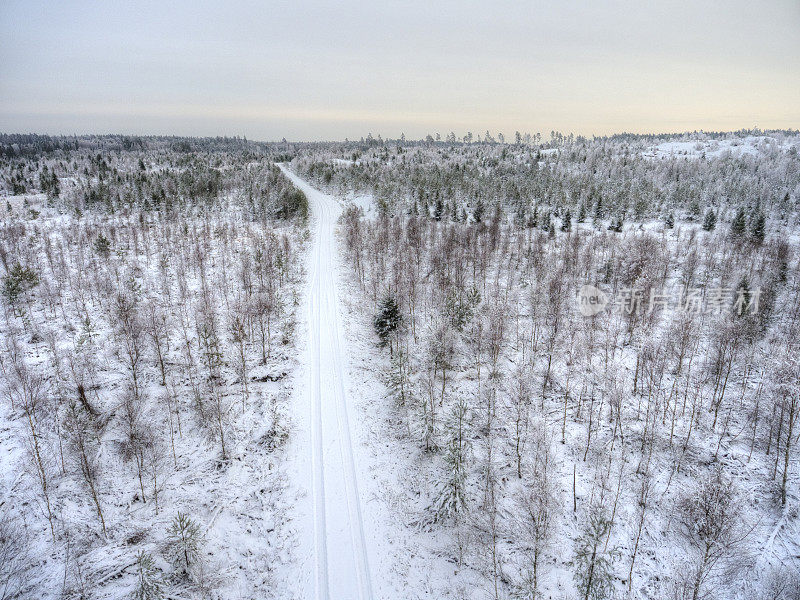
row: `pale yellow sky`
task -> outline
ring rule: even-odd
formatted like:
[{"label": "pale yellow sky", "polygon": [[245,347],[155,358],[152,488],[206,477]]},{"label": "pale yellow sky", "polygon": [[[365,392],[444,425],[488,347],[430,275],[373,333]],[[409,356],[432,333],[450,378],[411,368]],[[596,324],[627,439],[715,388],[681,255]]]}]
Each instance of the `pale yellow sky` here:
[{"label": "pale yellow sky", "polygon": [[0,132],[246,135],[251,139],[352,139],[367,135],[421,137],[428,133],[533,132],[559,131],[590,135],[623,131],[650,132],[800,127],[800,4],[799,0],[675,2],[416,2],[202,2],[44,2],[12,0],[0,3]]}]

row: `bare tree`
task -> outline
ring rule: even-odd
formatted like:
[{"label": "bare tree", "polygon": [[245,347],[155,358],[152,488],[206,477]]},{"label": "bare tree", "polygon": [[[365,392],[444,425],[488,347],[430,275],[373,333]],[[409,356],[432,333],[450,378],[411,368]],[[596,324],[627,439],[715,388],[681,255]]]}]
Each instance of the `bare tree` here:
[{"label": "bare tree", "polygon": [[534,600],[538,598],[543,556],[553,542],[558,516],[558,502],[555,483],[552,473],[552,452],[545,430],[541,428],[538,435],[533,468],[527,483],[520,491],[516,500],[516,519],[520,526],[519,540],[524,550],[526,559],[526,569],[520,591],[528,598]]},{"label": "bare tree", "polygon": [[530,410],[532,402],[530,384],[531,375],[525,365],[518,365],[509,386],[508,399],[510,406],[509,414],[511,422],[512,440],[516,466],[517,477],[521,479],[523,471],[523,457],[525,453],[530,417]]},{"label": "bare tree", "polygon": [[683,535],[695,551],[692,579],[690,585],[693,600],[703,597],[703,592],[721,563],[732,556],[737,546],[743,542],[749,532],[743,528],[740,518],[740,505],[735,488],[730,480],[724,476],[721,470],[716,470],[713,475],[683,495],[678,504],[679,517]]},{"label": "bare tree", "polygon": [[19,406],[25,417],[26,446],[44,505],[46,516],[50,526],[51,534],[55,539],[54,515],[51,503],[50,476],[48,467],[47,454],[44,438],[43,423],[47,400],[45,383],[43,378],[29,369],[15,349],[9,347],[11,358],[10,369],[6,369],[8,380],[7,392],[12,407]]},{"label": "bare tree", "polygon": [[5,506],[6,501],[0,501],[0,600],[8,600],[18,597],[26,585],[24,577],[30,564],[29,545],[26,533],[16,518],[13,517],[9,506]]},{"label": "bare tree", "polygon": [[106,534],[106,525],[100,500],[99,480],[100,476],[97,455],[97,449],[99,441],[94,426],[94,419],[74,400],[69,402],[65,422],[65,429],[69,437],[73,458],[79,474],[89,493],[90,498],[96,510],[104,534]]}]

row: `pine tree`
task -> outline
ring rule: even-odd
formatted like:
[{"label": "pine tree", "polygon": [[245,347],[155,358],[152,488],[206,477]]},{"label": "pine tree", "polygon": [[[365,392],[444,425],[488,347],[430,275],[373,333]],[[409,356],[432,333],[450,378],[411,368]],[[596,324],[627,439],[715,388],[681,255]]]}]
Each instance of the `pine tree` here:
[{"label": "pine tree", "polygon": [[594,215],[594,220],[596,221],[601,220],[604,216],[604,209],[602,201],[602,197],[598,196],[598,198],[595,206]]},{"label": "pine tree", "polygon": [[571,231],[572,219],[571,211],[567,210],[563,218],[561,228],[560,228],[562,232],[566,232]]},{"label": "pine tree", "polygon": [[586,207],[585,202],[581,201],[580,206],[579,204],[579,209],[577,221],[579,223],[584,223],[587,215]]},{"label": "pine tree", "polygon": [[713,231],[716,225],[717,217],[713,210],[709,208],[706,213],[704,219],[702,227],[704,231]]},{"label": "pine tree", "polygon": [[766,222],[764,212],[759,211],[752,221],[751,228],[751,238],[754,243],[761,245],[765,238],[765,230]]},{"label": "pine tree", "polygon": [[475,223],[481,223],[484,212],[484,206],[482,200],[479,198],[476,203],[473,212],[473,219]]},{"label": "pine tree", "polygon": [[447,444],[444,459],[446,467],[446,473],[441,485],[438,497],[434,505],[435,518],[440,521],[444,521],[457,518],[460,512],[467,507],[466,482],[466,457],[469,447],[469,441],[465,431],[465,427],[467,416],[467,406],[462,397],[455,404],[446,424]]},{"label": "pine tree", "polygon": [[440,197],[437,197],[434,208],[433,219],[437,221],[441,221],[443,214],[444,210],[443,203]]},{"label": "pine tree", "polygon": [[28,291],[39,285],[39,276],[34,270],[28,267],[23,267],[18,261],[9,271],[7,275],[2,278],[2,294],[10,304],[14,304],[18,298]]},{"label": "pine tree", "polygon": [[744,208],[740,207],[737,211],[735,217],[730,226],[730,236],[736,240],[741,240],[744,236],[746,229],[746,220]]},{"label": "pine tree", "polygon": [[373,324],[376,332],[380,340],[380,347],[390,346],[390,355],[392,352],[391,340],[393,335],[398,331],[402,323],[402,315],[398,304],[392,296],[387,294],[380,303],[378,312],[373,319]]},{"label": "pine tree", "polygon": [[743,316],[750,306],[751,300],[751,293],[749,281],[747,276],[743,276],[736,288],[736,293],[733,300],[733,304],[734,314],[739,317]]},{"label": "pine tree", "polygon": [[168,532],[169,551],[175,568],[185,575],[189,575],[191,569],[200,558],[200,549],[202,538],[199,525],[186,514],[178,512],[174,519]]},{"label": "pine tree", "polygon": [[575,542],[575,556],[572,564],[575,569],[576,586],[583,600],[603,600],[610,597],[613,587],[614,574],[613,565],[618,553],[615,549],[607,549],[606,540],[610,534],[611,522],[601,507],[595,506],[589,511],[588,520]]},{"label": "pine tree", "polygon": [[137,556],[135,567],[136,569],[136,581],[134,590],[130,595],[130,600],[161,600],[163,596],[162,582],[156,569],[154,563],[152,556],[141,550]]},{"label": "pine tree", "polygon": [[391,360],[390,370],[387,375],[387,379],[386,383],[389,396],[393,398],[398,406],[405,406],[409,399],[411,386],[410,375],[411,366],[407,354],[402,348],[398,348]]},{"label": "pine tree", "polygon": [[674,217],[673,213],[670,213],[666,216],[665,221],[665,227],[668,229],[673,229],[674,227]]},{"label": "pine tree", "polygon": [[94,246],[95,250],[100,257],[106,258],[109,256],[111,247],[110,241],[101,233],[96,240]]},{"label": "pine tree", "polygon": [[538,228],[539,223],[539,219],[538,206],[535,206],[533,211],[529,219],[528,224],[528,228]]}]

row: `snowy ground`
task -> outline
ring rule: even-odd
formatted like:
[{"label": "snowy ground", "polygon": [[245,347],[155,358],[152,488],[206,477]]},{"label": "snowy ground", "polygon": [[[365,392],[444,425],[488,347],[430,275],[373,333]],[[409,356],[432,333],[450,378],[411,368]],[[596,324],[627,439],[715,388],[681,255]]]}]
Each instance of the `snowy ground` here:
[{"label": "snowy ground", "polygon": [[711,159],[726,156],[742,156],[747,155],[754,157],[762,153],[767,152],[772,148],[783,148],[783,142],[768,136],[751,136],[742,139],[700,140],[678,140],[665,142],[649,147],[644,153],[644,157],[655,158],[683,157],[695,159],[702,157]]}]

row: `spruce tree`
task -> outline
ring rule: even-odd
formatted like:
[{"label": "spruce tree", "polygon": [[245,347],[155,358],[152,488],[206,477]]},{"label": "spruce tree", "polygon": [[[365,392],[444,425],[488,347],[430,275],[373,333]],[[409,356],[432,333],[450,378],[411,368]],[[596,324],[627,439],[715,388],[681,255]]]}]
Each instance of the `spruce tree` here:
[{"label": "spruce tree", "polygon": [[479,198],[476,203],[475,207],[473,211],[473,219],[475,223],[481,223],[484,212],[484,206],[482,200]]},{"label": "spruce tree", "polygon": [[751,230],[751,238],[754,243],[761,245],[765,238],[765,227],[766,223],[764,213],[759,211],[752,221]]},{"label": "spruce tree", "polygon": [[594,215],[594,220],[596,221],[601,220],[604,216],[604,208],[602,202],[602,197],[598,197],[597,202],[595,206]]},{"label": "spruce tree", "polygon": [[376,332],[380,340],[380,346],[383,347],[389,345],[391,354],[392,350],[391,341],[393,335],[397,332],[401,325],[402,321],[402,315],[397,302],[391,295],[387,294],[379,304],[379,309],[373,320],[373,324]]},{"label": "spruce tree", "polygon": [[571,211],[567,210],[563,218],[561,228],[561,232],[566,232],[571,231],[571,224],[572,218]]},{"label": "spruce tree", "polygon": [[716,225],[717,217],[713,210],[709,208],[706,213],[704,219],[702,227],[704,231],[713,231]]},{"label": "spruce tree", "polygon": [[534,228],[538,228],[538,206],[535,206],[533,211],[529,218],[528,223],[528,227],[533,229]]},{"label": "spruce tree", "polygon": [[434,220],[441,221],[444,210],[443,203],[440,197],[437,197],[435,204],[433,215]]},{"label": "spruce tree", "polygon": [[443,521],[458,517],[459,513],[467,507],[466,480],[467,473],[466,464],[466,458],[469,447],[469,439],[465,431],[467,416],[467,407],[463,398],[459,397],[447,421],[446,427],[447,443],[444,459],[446,470],[434,508],[434,513],[437,520]]},{"label": "spruce tree", "polygon": [[730,226],[730,236],[736,240],[741,240],[744,236],[746,229],[746,219],[744,210],[741,206],[737,211],[735,217]]},{"label": "spruce tree", "polygon": [[94,246],[95,250],[97,254],[104,258],[108,257],[110,253],[111,247],[110,241],[101,233],[96,240]]}]

